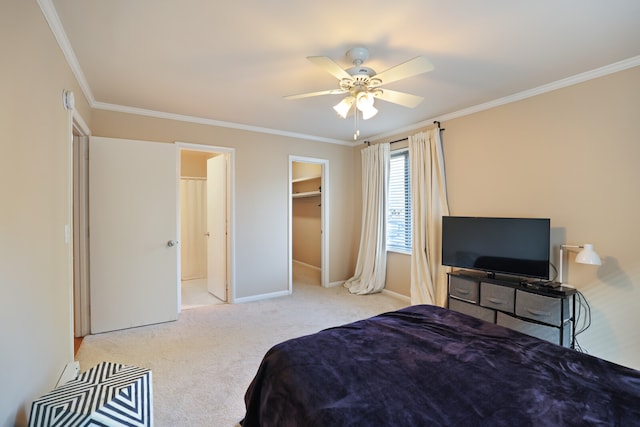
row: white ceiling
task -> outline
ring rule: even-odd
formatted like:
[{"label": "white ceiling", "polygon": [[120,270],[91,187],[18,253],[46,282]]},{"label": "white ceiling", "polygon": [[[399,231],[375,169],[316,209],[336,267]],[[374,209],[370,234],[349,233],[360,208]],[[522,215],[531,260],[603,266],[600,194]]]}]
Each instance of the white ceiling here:
[{"label": "white ceiling", "polygon": [[425,100],[414,110],[377,100],[378,116],[360,123],[361,140],[388,134],[510,98],[575,81],[607,71],[640,65],[640,1],[636,0],[354,0],[350,1],[250,0],[231,2],[204,0],[38,0],[93,107],[184,116],[227,126],[272,131],[279,134],[297,134],[326,142],[352,141],[354,120],[339,118],[332,108],[343,96],[331,95],[294,100],[282,99],[287,95],[338,88],[338,80],[307,60],[306,56],[328,56],[348,69],[347,49],[357,46],[367,47],[372,55],[365,64],[379,72],[419,55],[427,57],[435,67],[434,71],[390,84],[387,88],[423,96]]}]

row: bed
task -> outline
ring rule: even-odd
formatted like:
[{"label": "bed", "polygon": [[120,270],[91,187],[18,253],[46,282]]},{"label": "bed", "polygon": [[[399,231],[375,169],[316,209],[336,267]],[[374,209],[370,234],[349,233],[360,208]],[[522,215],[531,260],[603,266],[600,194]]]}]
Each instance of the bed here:
[{"label": "bed", "polygon": [[428,305],[417,305],[280,343],[267,352],[245,394],[246,415],[241,423],[243,427],[264,426],[379,426],[484,425],[507,426],[616,425],[625,426],[640,425],[640,372],[447,309]]}]

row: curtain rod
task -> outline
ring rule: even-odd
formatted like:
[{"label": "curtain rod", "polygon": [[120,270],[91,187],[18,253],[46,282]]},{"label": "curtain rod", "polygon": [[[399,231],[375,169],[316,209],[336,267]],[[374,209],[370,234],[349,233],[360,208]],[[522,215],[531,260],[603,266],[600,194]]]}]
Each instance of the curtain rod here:
[{"label": "curtain rod", "polygon": [[408,139],[408,137],[406,137],[393,141],[389,142],[389,144],[399,143],[400,142],[407,141]]},{"label": "curtain rod", "polygon": [[[394,141],[389,142],[389,144],[392,144],[400,142],[407,141],[409,137],[405,137]],[[440,131],[444,131],[445,129],[440,127],[441,123],[438,121],[434,121],[433,124],[437,126],[437,127]],[[365,141],[363,142],[367,144],[367,146],[370,146],[370,141]]]}]

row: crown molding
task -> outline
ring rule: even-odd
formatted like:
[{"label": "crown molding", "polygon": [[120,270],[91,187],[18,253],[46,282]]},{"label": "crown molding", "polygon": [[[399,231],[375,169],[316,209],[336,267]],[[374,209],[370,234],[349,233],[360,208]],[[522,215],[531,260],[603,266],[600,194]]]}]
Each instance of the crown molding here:
[{"label": "crown molding", "polygon": [[[361,144],[362,140],[354,141],[347,141],[273,129],[202,118],[143,109],[99,102],[96,101],[77,59],[51,0],[37,0],[44,16],[56,39],[81,89],[91,108],[141,115],[242,130],[335,144],[353,146]],[[406,133],[429,126],[435,121],[443,122],[511,103],[604,76],[635,67],[640,65],[640,55],[531,89],[516,93],[508,96],[429,119],[398,129],[366,138],[366,140],[378,140],[387,137]]]},{"label": "crown molding", "polygon": [[60,21],[59,17],[51,0],[37,0],[39,6],[44,16],[74,75],[82,91],[90,106],[92,106],[95,102],[91,89],[78,62],[74,51]]},{"label": "crown molding", "polygon": [[175,120],[208,125],[276,135],[301,139],[344,145],[351,145],[347,141],[267,128],[240,124],[216,120],[162,112],[112,104],[97,102],[86,79],[56,11],[51,0],[37,0],[38,4],[76,79],[91,108],[121,112]]},{"label": "crown molding", "polygon": [[100,102],[94,102],[92,107],[96,109],[153,117],[157,118],[181,121],[212,126],[222,127],[254,132],[295,138],[342,145],[351,145],[350,142],[329,138],[268,128],[235,123],[204,118],[157,111]]},{"label": "crown molding", "polygon": [[570,86],[581,83],[628,69],[640,66],[640,55],[582,73],[544,85],[531,89],[523,91],[501,98],[443,115],[425,120],[393,131],[373,136],[367,139],[374,141],[382,139],[387,137],[399,135],[423,128],[430,125],[435,121],[443,122],[472,114],[522,100]]}]

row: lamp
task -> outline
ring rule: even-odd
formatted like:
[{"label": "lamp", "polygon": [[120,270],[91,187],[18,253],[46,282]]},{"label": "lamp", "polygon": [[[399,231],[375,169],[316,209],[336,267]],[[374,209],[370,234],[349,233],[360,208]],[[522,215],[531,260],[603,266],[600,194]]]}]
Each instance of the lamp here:
[{"label": "lamp", "polygon": [[332,108],[337,112],[339,116],[346,119],[346,118],[353,108],[354,102],[357,110],[355,111],[354,120],[354,141],[359,135],[359,131],[357,123],[358,119],[357,109],[362,113],[362,119],[366,120],[375,116],[379,111],[373,106],[375,97],[379,91],[370,92],[365,89],[357,89],[355,90],[351,90],[350,94],[343,99]]},{"label": "lamp", "polygon": [[354,102],[355,102],[357,109],[362,112],[362,118],[366,120],[376,115],[379,111],[373,106],[374,102],[374,96],[371,92],[358,92],[356,95],[350,95],[346,97],[332,108],[343,118],[346,118],[353,106]]},{"label": "lamp", "polygon": [[574,250],[581,249],[576,256],[575,262],[583,264],[594,265],[602,265],[601,260],[598,254],[594,250],[592,244],[585,244],[580,246],[570,245],[560,245],[559,268],[558,272],[559,278],[560,283],[562,284],[563,278],[563,267],[564,249],[570,250]]},{"label": "lamp", "polygon": [[343,118],[346,118],[353,105],[355,98],[352,96],[346,96],[341,102],[337,104],[333,107],[336,112]]},{"label": "lamp", "polygon": [[373,105],[374,103],[374,98],[372,94],[368,92],[360,92],[357,96],[356,106],[362,113],[363,120],[366,120],[376,115],[378,111]]}]

